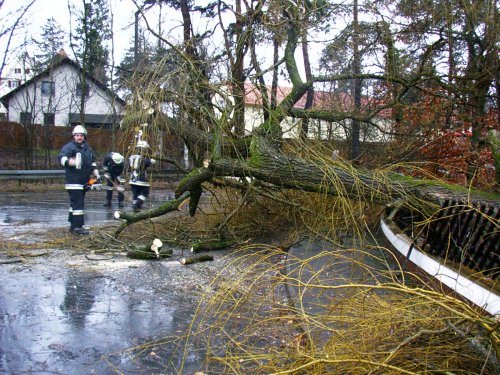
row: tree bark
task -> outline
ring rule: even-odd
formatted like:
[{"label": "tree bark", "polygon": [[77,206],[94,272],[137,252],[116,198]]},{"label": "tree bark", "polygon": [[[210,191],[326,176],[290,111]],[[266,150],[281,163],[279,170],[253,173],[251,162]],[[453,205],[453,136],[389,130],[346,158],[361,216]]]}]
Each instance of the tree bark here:
[{"label": "tree bark", "polygon": [[188,176],[180,183],[176,191],[176,196],[180,196],[196,186],[215,177],[230,176],[245,178],[249,177],[284,188],[348,197],[354,199],[363,199],[371,202],[385,204],[392,204],[396,201],[401,204],[424,210],[435,210],[443,200],[452,197],[461,201],[478,200],[482,198],[468,191],[463,191],[434,183],[408,179],[397,175],[391,176],[376,175],[368,171],[361,171],[354,168],[347,163],[326,162],[322,165],[312,163],[300,158],[279,153],[262,137],[253,142],[258,145],[253,148],[252,158],[245,160],[240,160],[224,158],[212,161],[207,168],[202,168]]},{"label": "tree bark", "polygon": [[218,250],[225,249],[229,247],[238,243],[238,240],[218,239],[199,241],[193,244],[191,248],[191,253],[198,253],[204,251]]},{"label": "tree bark", "polygon": [[149,210],[136,213],[132,212],[121,212],[117,211],[119,215],[118,217],[114,216],[118,219],[125,220],[114,233],[114,237],[117,238],[125,228],[132,224],[146,219],[150,219],[156,217],[161,216],[167,213],[178,209],[181,204],[189,197],[189,193],[187,192],[178,196],[174,200],[168,201],[156,208]]},{"label": "tree bark", "polygon": [[186,265],[192,264],[200,262],[209,261],[213,261],[213,256],[206,254],[200,254],[202,255],[191,256],[193,257],[182,258],[180,261],[181,264]]}]

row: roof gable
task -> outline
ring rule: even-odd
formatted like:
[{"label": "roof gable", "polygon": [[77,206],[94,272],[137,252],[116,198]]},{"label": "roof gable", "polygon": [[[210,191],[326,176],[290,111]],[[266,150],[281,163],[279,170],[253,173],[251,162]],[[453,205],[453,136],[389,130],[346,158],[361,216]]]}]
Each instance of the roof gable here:
[{"label": "roof gable", "polygon": [[[32,84],[36,83],[45,77],[50,76],[51,72],[64,66],[68,66],[73,69],[77,71],[81,75],[83,73],[83,69],[77,63],[66,56],[61,58],[59,54],[55,60],[48,68],[34,76],[33,77],[9,92],[5,96],[0,97],[0,101],[5,104],[8,103],[9,99]],[[86,75],[87,79],[93,83],[102,90],[110,96],[115,98],[117,102],[124,106],[126,105],[125,101],[122,99],[105,85],[104,84],[87,73]]]}]

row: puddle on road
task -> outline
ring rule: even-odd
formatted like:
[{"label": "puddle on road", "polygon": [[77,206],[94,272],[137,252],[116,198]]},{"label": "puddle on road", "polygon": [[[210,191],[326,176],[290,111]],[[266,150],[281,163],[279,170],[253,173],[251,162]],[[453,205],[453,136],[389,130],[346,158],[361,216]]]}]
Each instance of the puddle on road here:
[{"label": "puddle on road", "polygon": [[[129,356],[130,348],[149,343],[170,334],[184,332],[192,317],[195,302],[184,294],[172,292],[174,287],[167,283],[170,268],[179,266],[177,262],[161,262],[145,264],[139,261],[136,268],[118,262],[112,272],[102,272],[89,269],[83,270],[65,267],[55,263],[52,267],[28,264],[3,266],[0,279],[0,371],[7,373],[44,372],[67,374],[114,373],[110,369],[114,366],[124,372],[143,373],[164,369],[160,360],[155,366],[154,361],[150,358],[153,347],[146,348],[136,358]],[[194,371],[203,358],[195,354],[190,363]],[[180,360],[177,353],[169,353],[169,360]],[[162,346],[163,351],[168,350],[168,346]]]},{"label": "puddle on road", "polygon": [[[196,267],[187,268],[172,260],[157,262],[139,261],[120,256],[91,260],[82,255],[72,255],[60,250],[47,250],[51,256],[25,259],[22,263],[0,264],[0,373],[108,374],[123,373],[147,374],[167,372],[182,361],[182,353],[176,352],[176,345],[162,344],[162,338],[185,334],[198,302],[197,297],[188,290],[205,284],[203,277],[196,274]],[[0,227],[2,241],[36,242],[37,233],[43,234],[47,229],[67,227],[67,197],[65,192],[46,194],[0,194]],[[91,225],[112,221],[112,211],[102,208],[102,194],[86,201],[87,223]],[[200,367],[204,353],[192,351],[187,357],[186,370],[192,374]]]}]

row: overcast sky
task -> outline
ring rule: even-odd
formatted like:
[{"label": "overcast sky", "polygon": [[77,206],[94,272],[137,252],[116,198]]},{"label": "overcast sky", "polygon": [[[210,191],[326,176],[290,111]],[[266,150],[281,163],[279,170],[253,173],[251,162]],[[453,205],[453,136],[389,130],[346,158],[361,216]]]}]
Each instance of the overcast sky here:
[{"label": "overcast sky", "polygon": [[[17,46],[21,43],[23,39],[40,38],[41,27],[45,24],[48,18],[54,17],[59,25],[68,32],[65,49],[70,58],[73,58],[69,44],[70,16],[67,2],[80,8],[84,0],[36,0],[26,19],[30,26],[20,31],[17,37]],[[111,10],[113,14],[114,58],[115,65],[119,65],[131,45],[134,34],[134,14],[137,9],[132,0],[109,0]],[[162,13],[163,24],[162,31],[170,30],[167,34],[168,39],[174,37],[176,33],[182,31],[179,12],[167,11],[164,6]],[[7,15],[8,6],[18,8],[24,4],[28,4],[31,0],[6,0],[0,11],[0,20]],[[313,65],[317,58],[319,49],[314,47],[314,37],[309,40],[311,46],[310,55]],[[158,23],[158,14],[150,10],[147,14],[151,27],[156,27]],[[202,32],[206,30],[196,30],[196,27],[208,28],[206,20],[200,23],[194,22],[195,32]],[[14,66],[13,61],[14,57],[11,51],[9,68],[3,70],[4,77]],[[1,38],[0,43],[0,54],[3,55],[5,38]],[[299,47],[296,53],[299,57],[298,64],[302,67],[301,51]],[[14,51],[19,55],[23,51],[18,49]],[[77,20],[73,19],[73,28]],[[300,70],[303,75],[303,67]],[[232,19],[227,21],[231,23]]]},{"label": "overcast sky", "polygon": [[[34,4],[30,9],[29,14],[25,17],[29,26],[24,29],[19,30],[14,45],[19,45],[25,39],[32,37],[39,39],[42,26],[45,24],[48,18],[54,17],[59,25],[67,32],[67,37],[65,49],[71,58],[71,51],[69,45],[70,17],[68,7],[68,1],[76,6],[81,7],[83,0],[36,0]],[[115,59],[115,63],[118,64],[124,56],[126,51],[130,46],[130,41],[134,34],[134,18],[135,6],[131,0],[110,0],[111,8],[113,15],[113,23]],[[6,0],[0,12],[0,19],[4,17],[9,9],[14,9],[30,2],[30,0]],[[2,48],[0,53],[4,53],[4,48]],[[77,22],[73,17],[72,23]],[[2,46],[5,40],[1,40]]]}]

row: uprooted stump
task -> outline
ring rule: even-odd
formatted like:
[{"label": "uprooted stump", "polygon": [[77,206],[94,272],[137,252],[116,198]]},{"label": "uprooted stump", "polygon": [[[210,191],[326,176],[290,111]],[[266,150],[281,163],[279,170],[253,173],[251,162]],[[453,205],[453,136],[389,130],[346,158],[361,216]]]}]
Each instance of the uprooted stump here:
[{"label": "uprooted stump", "polygon": [[200,262],[209,261],[213,261],[213,256],[206,254],[200,254],[202,255],[191,256],[193,257],[182,258],[180,261],[181,264],[186,265],[192,264]]}]

